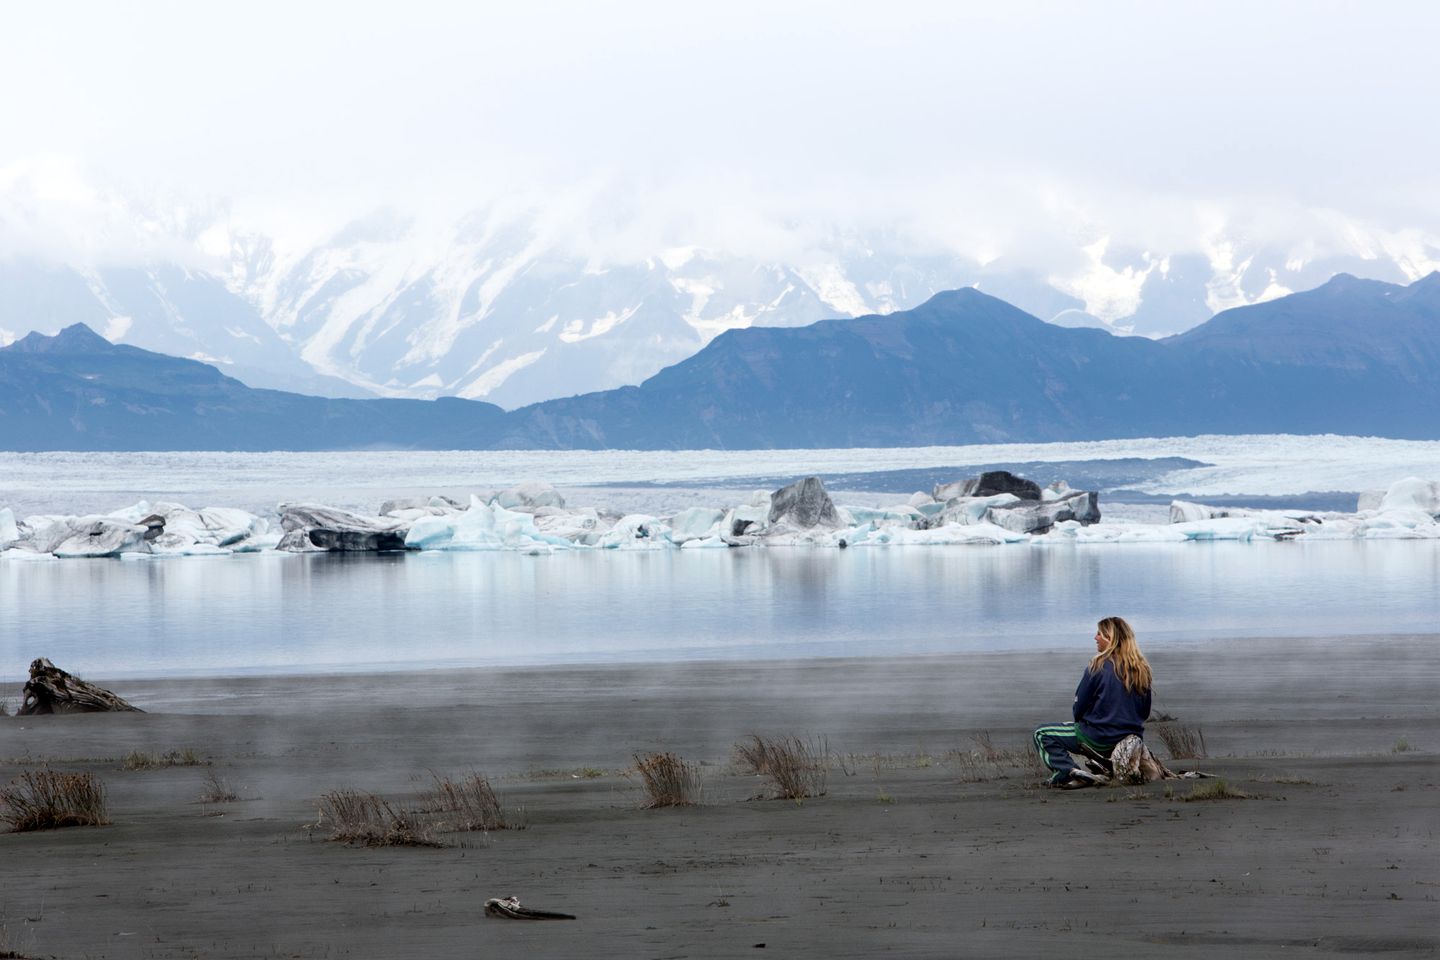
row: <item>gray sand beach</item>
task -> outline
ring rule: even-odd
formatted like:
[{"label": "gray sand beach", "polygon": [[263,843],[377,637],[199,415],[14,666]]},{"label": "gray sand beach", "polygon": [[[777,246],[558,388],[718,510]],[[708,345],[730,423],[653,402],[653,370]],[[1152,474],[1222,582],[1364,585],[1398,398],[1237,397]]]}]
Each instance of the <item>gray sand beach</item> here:
[{"label": "gray sand beach", "polygon": [[[92,771],[106,783],[112,825],[0,835],[0,953],[32,957],[698,957],[1217,956],[1435,955],[1440,877],[1435,811],[1440,803],[1440,635],[1193,643],[1149,650],[1157,675],[1156,709],[1203,733],[1209,756],[1171,764],[1212,774],[1244,798],[1187,800],[1216,779],[1061,792],[1042,788],[1025,752],[1033,726],[1065,718],[1086,650],[915,658],[588,667],[331,676],[115,681],[109,685],[148,713],[0,719],[0,784],[28,770]],[[374,792],[401,806],[415,804],[433,776],[483,772],[526,829],[442,834],[443,848],[344,846],[317,819],[320,794],[345,787]],[[733,745],[748,733],[801,735],[830,754],[825,795],[798,802],[763,798],[765,782],[737,766]],[[642,810],[633,756],[665,750],[702,765],[702,802],[694,807]],[[483,900],[508,895],[579,919],[536,923],[484,918]],[[202,764],[126,771],[127,754],[190,750]],[[200,803],[209,775],[234,787],[236,802]],[[18,686],[0,690],[16,706]]]}]

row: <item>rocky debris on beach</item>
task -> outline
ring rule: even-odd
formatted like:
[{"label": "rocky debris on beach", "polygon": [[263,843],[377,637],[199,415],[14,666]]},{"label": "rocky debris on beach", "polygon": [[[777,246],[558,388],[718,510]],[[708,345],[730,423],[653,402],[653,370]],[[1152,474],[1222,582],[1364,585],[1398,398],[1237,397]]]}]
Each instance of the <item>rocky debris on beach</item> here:
[{"label": "rocky debris on beach", "polygon": [[17,712],[17,716],[104,712],[144,712],[114,693],[83,680],[57,667],[48,658],[37,658],[29,666],[29,679],[23,687],[21,706]]}]

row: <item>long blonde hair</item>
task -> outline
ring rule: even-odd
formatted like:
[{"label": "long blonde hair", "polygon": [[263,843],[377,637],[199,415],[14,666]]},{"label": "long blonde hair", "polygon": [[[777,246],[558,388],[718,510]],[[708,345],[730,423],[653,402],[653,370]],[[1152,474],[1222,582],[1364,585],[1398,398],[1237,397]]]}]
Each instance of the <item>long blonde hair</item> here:
[{"label": "long blonde hair", "polygon": [[1150,689],[1152,684],[1152,673],[1150,665],[1140,650],[1133,629],[1122,617],[1108,617],[1098,621],[1098,630],[1108,641],[1106,648],[1095,655],[1089,665],[1090,672],[1098,671],[1105,660],[1111,661],[1126,690],[1132,693],[1142,692]]}]

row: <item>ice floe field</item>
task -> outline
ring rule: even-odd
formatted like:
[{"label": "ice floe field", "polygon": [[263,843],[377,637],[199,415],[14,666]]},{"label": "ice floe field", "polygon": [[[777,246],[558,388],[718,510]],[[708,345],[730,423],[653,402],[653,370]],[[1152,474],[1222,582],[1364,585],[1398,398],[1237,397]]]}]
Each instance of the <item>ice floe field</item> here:
[{"label": "ice floe field", "polygon": [[[41,454],[0,454],[0,559],[187,556],[269,551],[486,550],[652,549],[757,546],[867,547],[901,545],[1109,543],[1271,539],[1407,539],[1440,537],[1440,443],[1331,436],[1252,436],[1149,439],[1084,443],[869,450],[637,452],[633,451]],[[959,481],[999,468],[1038,481],[1019,495],[1004,484],[960,489]],[[806,489],[810,502],[791,510],[776,493],[809,474],[820,478],[824,489]]]},{"label": "ice floe field", "polygon": [[[1203,437],[1086,443],[886,450],[619,452],[359,452],[339,454],[0,454],[0,619],[14,627],[0,642],[0,676],[15,676],[37,655],[115,675],[394,669],[425,665],[863,656],[1065,646],[1104,613],[1123,612],[1155,640],[1185,642],[1217,636],[1315,636],[1431,632],[1440,615],[1440,523],[1436,523],[1440,444],[1340,437]],[[1005,467],[1038,481],[1027,494],[966,487],[960,480]],[[776,492],[806,475],[820,476],[824,488]]]},{"label": "ice floe field", "polygon": [[1440,472],[1440,442],[1355,437],[1266,435],[1157,438],[1070,443],[867,449],[724,451],[373,451],[334,453],[0,453],[0,505],[36,512],[76,513],[121,506],[139,499],[175,499],[195,506],[218,505],[263,509],[283,500],[321,501],[344,507],[373,507],[386,497],[501,489],[526,480],[541,480],[559,487],[616,488],[616,506],[632,510],[667,509],[678,490],[711,488],[719,490],[750,489],[758,479],[777,481],[818,474],[834,490],[873,490],[862,477],[878,478],[885,492],[901,492],[887,476],[904,470],[960,476],[978,465],[1145,461],[1161,465],[1157,471],[1121,466],[1112,471],[1125,489],[1154,496],[1205,497],[1297,497],[1314,492],[1379,490],[1408,475],[1434,480]]}]

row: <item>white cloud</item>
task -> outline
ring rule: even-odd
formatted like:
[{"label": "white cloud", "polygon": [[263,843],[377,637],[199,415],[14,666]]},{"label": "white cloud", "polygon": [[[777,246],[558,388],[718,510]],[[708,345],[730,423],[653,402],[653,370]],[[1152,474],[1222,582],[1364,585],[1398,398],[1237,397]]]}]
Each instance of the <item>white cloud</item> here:
[{"label": "white cloud", "polygon": [[[260,0],[244,9],[140,1],[84,5],[80,30],[72,5],[17,6],[0,37],[0,86],[24,94],[0,99],[8,153],[72,155],[128,193],[231,197],[237,211],[259,209],[302,223],[382,205],[469,207],[515,193],[545,195],[606,181],[666,212],[685,210],[714,224],[714,232],[765,233],[744,210],[757,197],[765,214],[789,213],[787,199],[819,197],[831,218],[922,220],[982,261],[1015,248],[1031,224],[1008,226],[1003,207],[986,198],[1012,194],[1005,181],[1107,183],[1143,209],[1149,197],[1284,197],[1305,208],[1327,203],[1391,226],[1436,227],[1440,190],[1432,158],[1440,153],[1440,132],[1394,91],[1433,87],[1429,44],[1440,21],[1433,5],[1402,3],[1311,12],[1303,2],[1091,6],[954,4],[922,0],[886,15],[861,2],[676,6],[641,0],[619,5],[410,3],[292,4]],[[1356,35],[1387,37],[1384,44],[1355,43]]]},{"label": "white cloud", "polygon": [[130,316],[114,316],[109,319],[102,333],[103,337],[113,343],[119,343],[132,326],[133,320]]}]

